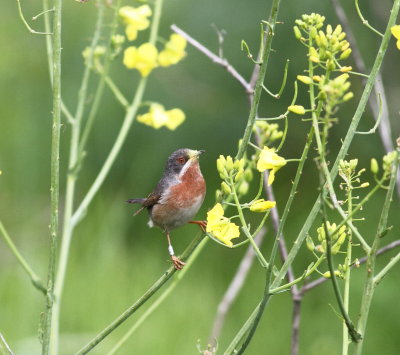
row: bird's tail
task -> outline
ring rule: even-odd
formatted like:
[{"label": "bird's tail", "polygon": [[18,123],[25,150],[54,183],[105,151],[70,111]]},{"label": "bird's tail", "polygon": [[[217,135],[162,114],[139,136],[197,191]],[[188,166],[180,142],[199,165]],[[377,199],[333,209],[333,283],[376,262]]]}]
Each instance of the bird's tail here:
[{"label": "bird's tail", "polygon": [[[141,204],[147,199],[143,198],[137,198],[135,199],[130,199],[125,202],[130,203],[134,204],[137,203],[137,204]],[[135,216],[141,212],[146,206],[142,206],[139,210],[134,213],[133,216]]]}]

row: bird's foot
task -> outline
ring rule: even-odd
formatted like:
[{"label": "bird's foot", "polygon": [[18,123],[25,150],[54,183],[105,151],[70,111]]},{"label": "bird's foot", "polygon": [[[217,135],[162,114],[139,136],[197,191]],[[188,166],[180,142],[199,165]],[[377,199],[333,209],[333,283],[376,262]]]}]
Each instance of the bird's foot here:
[{"label": "bird's foot", "polygon": [[204,221],[205,220],[201,221],[190,221],[187,223],[195,224],[199,225],[199,227],[203,230],[201,231],[206,232],[207,222],[208,221]]},{"label": "bird's foot", "polygon": [[173,263],[176,270],[182,270],[185,264],[184,262],[179,259],[179,258],[174,255],[172,255],[171,258]]}]

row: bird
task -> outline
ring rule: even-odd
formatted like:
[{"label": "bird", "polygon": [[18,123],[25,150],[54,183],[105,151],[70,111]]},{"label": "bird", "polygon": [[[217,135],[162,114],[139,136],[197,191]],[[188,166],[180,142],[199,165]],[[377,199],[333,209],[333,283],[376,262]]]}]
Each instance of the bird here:
[{"label": "bird", "polygon": [[169,156],[162,176],[155,188],[146,198],[135,198],[127,200],[126,202],[141,205],[140,209],[135,212],[134,216],[140,213],[142,210],[147,209],[149,214],[149,227],[157,226],[162,229],[167,238],[168,246],[168,251],[175,269],[180,270],[184,267],[185,263],[178,258],[175,254],[171,243],[170,234],[171,231],[188,223],[193,223],[199,225],[202,230],[205,231],[206,225],[206,221],[193,221],[192,218],[196,215],[204,200],[206,192],[206,184],[200,169],[199,162],[199,156],[205,152],[204,150],[195,150],[184,148],[175,151]]}]

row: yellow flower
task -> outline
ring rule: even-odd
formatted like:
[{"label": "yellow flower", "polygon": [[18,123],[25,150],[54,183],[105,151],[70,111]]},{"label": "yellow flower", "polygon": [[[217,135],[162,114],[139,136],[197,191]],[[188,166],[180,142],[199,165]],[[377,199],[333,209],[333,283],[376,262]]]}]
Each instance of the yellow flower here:
[{"label": "yellow flower", "polygon": [[184,58],[186,54],[185,50],[186,44],[186,39],[181,36],[177,34],[172,34],[169,41],[166,43],[165,47],[159,54],[158,61],[161,66],[166,67],[177,63]]},{"label": "yellow flower", "polygon": [[397,47],[400,51],[400,25],[396,25],[392,27],[391,28],[391,32],[393,36],[397,39]]},{"label": "yellow flower", "polygon": [[305,108],[303,106],[299,105],[292,105],[288,107],[288,111],[292,112],[299,115],[304,115],[305,113]]},{"label": "yellow flower", "polygon": [[268,170],[272,170],[269,172],[268,185],[272,184],[274,180],[276,172],[288,162],[282,157],[275,153],[275,150],[272,148],[264,147],[263,151],[260,154],[259,159],[257,163],[257,169],[261,172]]},{"label": "yellow flower", "polygon": [[275,201],[265,201],[264,199],[260,199],[253,202],[250,207],[250,211],[255,212],[265,212],[275,207],[276,203]]},{"label": "yellow flower", "polygon": [[206,231],[211,234],[229,247],[233,247],[232,239],[237,238],[240,236],[239,227],[235,224],[230,222],[228,218],[224,217],[224,211],[221,204],[217,203],[207,214],[207,226]]},{"label": "yellow flower", "polygon": [[151,71],[157,66],[157,57],[158,53],[157,49],[153,44],[149,43],[145,43],[138,47],[129,47],[125,50],[124,55],[123,62],[126,67],[130,69],[137,69],[141,74],[144,77],[148,76]]},{"label": "yellow flower", "polygon": [[142,115],[137,115],[137,121],[152,127],[158,129],[164,126],[171,130],[175,130],[185,119],[185,115],[183,111],[177,108],[166,111],[163,106],[157,103],[150,104],[150,111]]},{"label": "yellow flower", "polygon": [[132,41],[136,39],[138,31],[143,30],[149,27],[150,23],[148,17],[152,15],[151,8],[147,5],[143,5],[136,8],[129,6],[124,6],[119,9],[119,15],[127,26],[126,29],[126,35],[128,40]]}]

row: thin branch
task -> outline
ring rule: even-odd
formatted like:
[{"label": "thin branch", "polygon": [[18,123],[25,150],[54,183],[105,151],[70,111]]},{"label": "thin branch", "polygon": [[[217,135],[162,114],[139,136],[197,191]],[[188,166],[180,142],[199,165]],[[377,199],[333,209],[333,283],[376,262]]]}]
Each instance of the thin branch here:
[{"label": "thin branch", "polygon": [[28,275],[32,282],[34,286],[44,294],[46,294],[46,288],[41,280],[29,265],[25,259],[18,250],[9,235],[2,222],[0,220],[0,231],[7,245],[8,245],[12,252],[15,256],[22,267]]},{"label": "thin branch", "polygon": [[252,92],[253,88],[250,85],[225,58],[222,58],[212,52],[207,48],[200,43],[177,26],[174,23],[170,28],[175,32],[183,37],[193,46],[208,57],[215,63],[220,65],[223,67],[245,88],[247,92]]},{"label": "thin branch", "polygon": [[23,23],[30,33],[34,34],[45,35],[52,35],[52,33],[36,31],[32,29],[26,20],[23,14],[21,5],[20,0],[16,0],[17,2],[19,16]]}]

